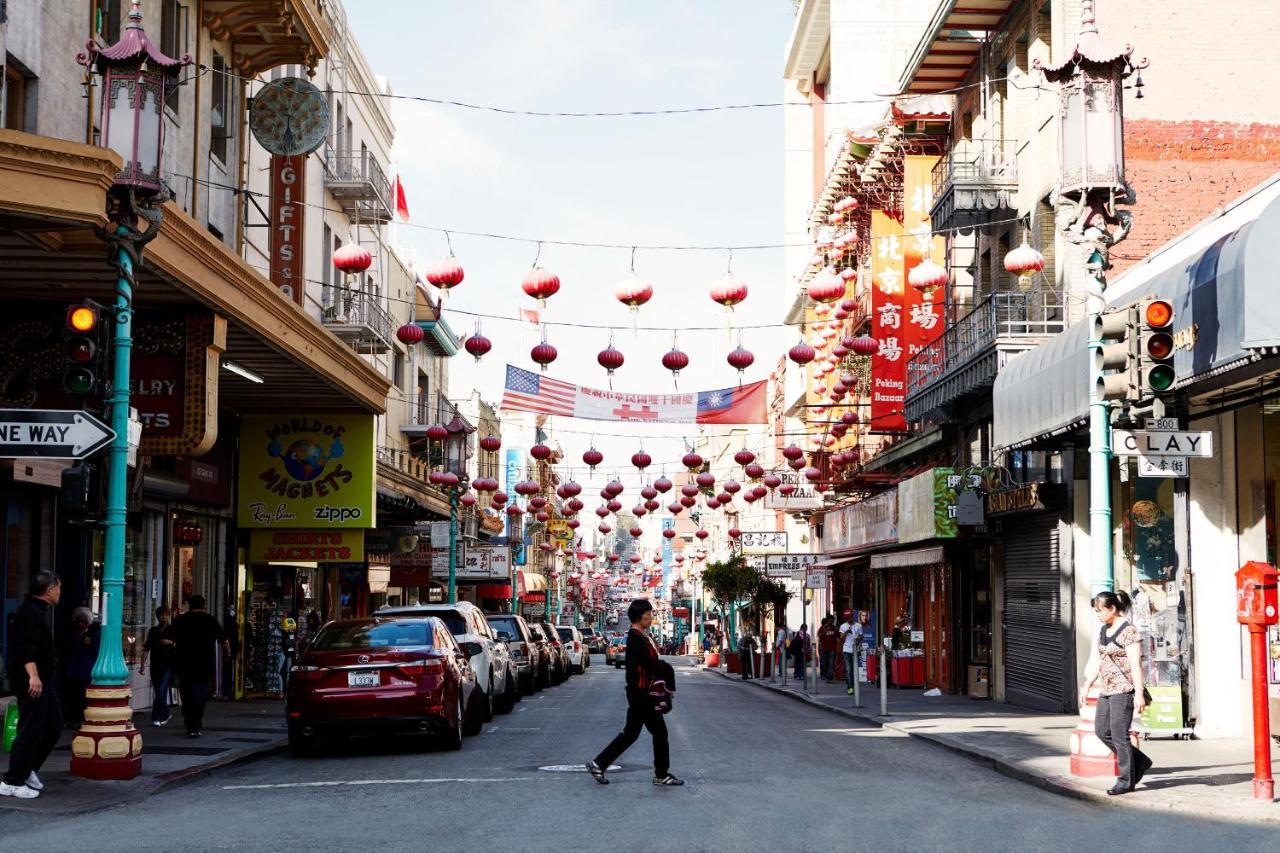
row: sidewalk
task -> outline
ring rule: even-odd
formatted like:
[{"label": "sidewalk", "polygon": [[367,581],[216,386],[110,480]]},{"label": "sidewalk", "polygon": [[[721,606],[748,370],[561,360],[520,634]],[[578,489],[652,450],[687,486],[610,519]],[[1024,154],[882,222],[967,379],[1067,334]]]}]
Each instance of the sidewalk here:
[{"label": "sidewalk", "polygon": [[[6,797],[0,798],[0,809],[49,814],[77,814],[96,810],[143,798],[162,789],[182,784],[219,768],[283,749],[288,742],[282,701],[211,701],[207,709],[202,739],[187,739],[182,725],[180,711],[175,707],[170,724],[163,728],[151,727],[149,710],[135,714],[134,723],[143,735],[143,766],[141,776],[129,781],[97,782],[70,776],[70,743],[75,730],[65,729],[61,741],[39,774],[46,788],[34,801]],[[8,753],[0,753],[0,763],[7,767]]]},{"label": "sidewalk", "polygon": [[[1003,774],[1053,792],[1093,802],[1233,820],[1280,824],[1280,803],[1267,804],[1252,799],[1252,742],[1246,739],[1194,740],[1159,739],[1144,741],[1141,748],[1153,758],[1155,766],[1137,791],[1119,798],[1104,794],[1114,779],[1076,777],[1069,774],[1068,737],[1078,719],[1070,715],[1040,714],[1001,704],[959,696],[924,697],[919,689],[888,690],[888,717],[880,717],[879,686],[862,684],[862,708],[854,707],[854,697],[846,695],[844,684],[819,684],[817,692],[810,694],[799,691],[790,679],[786,688],[767,679],[748,682],[755,687],[769,690],[852,719],[893,730],[938,745],[978,761]],[[716,670],[721,676],[740,681],[740,676]]]}]

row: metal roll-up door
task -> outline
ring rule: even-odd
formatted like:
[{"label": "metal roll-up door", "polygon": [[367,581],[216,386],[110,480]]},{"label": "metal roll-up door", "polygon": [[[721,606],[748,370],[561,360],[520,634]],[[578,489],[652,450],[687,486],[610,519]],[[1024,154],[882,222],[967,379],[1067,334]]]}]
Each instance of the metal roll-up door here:
[{"label": "metal roll-up door", "polygon": [[1004,633],[1006,698],[1009,702],[1034,708],[1059,712],[1066,708],[1063,672],[1064,636],[1062,625],[1061,586],[1057,519],[1050,514],[1020,517],[1015,524],[1007,524],[1004,548]]}]

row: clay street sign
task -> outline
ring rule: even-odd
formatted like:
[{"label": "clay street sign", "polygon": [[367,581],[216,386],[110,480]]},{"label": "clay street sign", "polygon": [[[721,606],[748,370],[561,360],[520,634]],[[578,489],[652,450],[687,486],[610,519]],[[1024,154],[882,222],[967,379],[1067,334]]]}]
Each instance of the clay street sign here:
[{"label": "clay street sign", "polygon": [[53,410],[2,409],[0,413],[0,458],[26,458],[33,457],[77,459],[85,457],[106,446],[116,433],[97,419],[83,411]]},{"label": "clay street sign", "polygon": [[1118,456],[1134,456],[1157,457],[1165,456],[1184,457],[1213,458],[1212,432],[1193,432],[1137,430],[1133,431],[1115,430],[1112,435],[1112,452]]}]

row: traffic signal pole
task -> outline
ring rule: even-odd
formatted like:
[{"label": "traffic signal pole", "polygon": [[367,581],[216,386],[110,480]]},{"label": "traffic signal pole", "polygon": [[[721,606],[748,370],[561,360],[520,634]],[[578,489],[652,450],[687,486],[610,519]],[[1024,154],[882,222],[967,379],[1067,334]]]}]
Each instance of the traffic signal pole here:
[{"label": "traffic signal pole", "polygon": [[1104,370],[1102,316],[1105,309],[1105,284],[1102,278],[1105,261],[1101,252],[1095,249],[1086,263],[1087,321],[1092,332],[1089,344],[1091,369],[1089,391],[1089,490],[1091,590],[1094,595],[1113,589],[1112,519],[1110,480],[1111,441],[1110,406],[1104,396]]}]

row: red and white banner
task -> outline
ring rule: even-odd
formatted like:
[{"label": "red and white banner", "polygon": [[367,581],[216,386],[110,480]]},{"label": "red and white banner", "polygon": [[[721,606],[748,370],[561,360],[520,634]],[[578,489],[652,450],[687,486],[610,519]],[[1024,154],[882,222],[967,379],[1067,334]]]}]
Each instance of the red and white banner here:
[{"label": "red and white banner", "polygon": [[907,353],[904,326],[903,224],[884,211],[873,210],[870,225],[872,288],[871,313],[872,334],[880,344],[871,361],[871,414],[869,426],[871,432],[904,432],[907,427],[903,412],[905,394]]},{"label": "red and white banner", "polygon": [[[913,268],[927,258],[941,265],[945,265],[945,240],[939,236],[932,236],[930,213],[933,201],[932,170],[939,158],[931,155],[906,155],[904,159],[904,280],[908,280]],[[908,285],[905,289],[904,324],[905,360],[909,360],[939,337],[944,330],[945,287],[938,287],[927,295]]]}]

